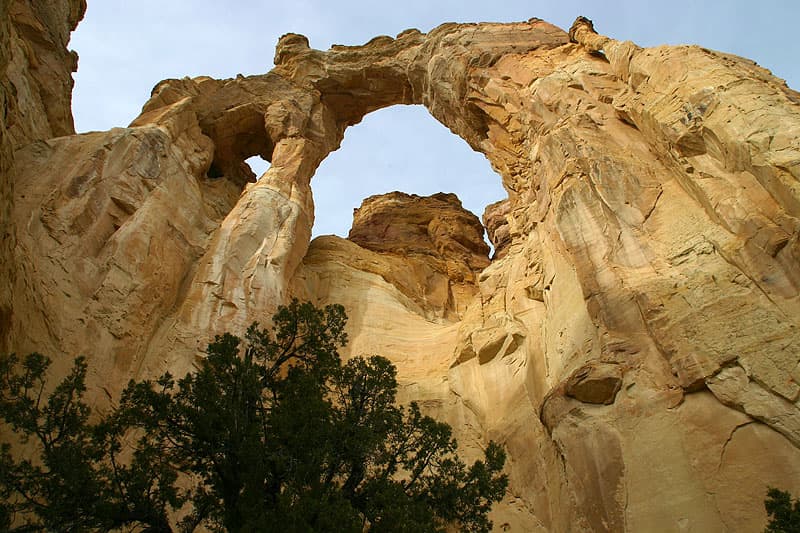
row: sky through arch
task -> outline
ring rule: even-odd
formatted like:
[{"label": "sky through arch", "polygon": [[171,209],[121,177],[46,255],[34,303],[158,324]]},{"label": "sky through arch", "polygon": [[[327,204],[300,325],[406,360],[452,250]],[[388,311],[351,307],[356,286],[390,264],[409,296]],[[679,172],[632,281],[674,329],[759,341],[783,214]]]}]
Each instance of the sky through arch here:
[{"label": "sky through arch", "polygon": [[[396,105],[367,114],[362,122],[347,129],[341,146],[321,163],[312,180],[315,208],[314,236],[333,234],[346,238],[351,226],[353,209],[369,196],[395,191],[426,196],[439,192],[456,193],[464,207],[480,218],[486,205],[508,197],[502,186],[500,175],[494,172],[484,155],[475,151],[464,141],[431,116],[423,106]],[[247,161],[258,176],[267,169],[269,164],[255,157]]]}]

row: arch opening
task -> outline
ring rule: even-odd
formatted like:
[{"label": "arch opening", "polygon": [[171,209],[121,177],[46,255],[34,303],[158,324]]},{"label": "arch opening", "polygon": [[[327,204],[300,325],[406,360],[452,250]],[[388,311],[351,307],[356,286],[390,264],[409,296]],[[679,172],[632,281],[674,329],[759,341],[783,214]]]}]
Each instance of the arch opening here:
[{"label": "arch opening", "polygon": [[244,160],[244,162],[249,168],[255,177],[255,180],[257,180],[268,170],[270,166],[270,162],[259,155],[254,155]]},{"label": "arch opening", "polygon": [[214,179],[224,177],[243,187],[245,183],[255,181],[260,174],[255,173],[248,162],[254,157],[258,157],[269,163],[272,158],[274,144],[264,126],[263,112],[253,105],[243,105],[235,111],[217,118],[201,120],[202,131],[213,140],[215,147],[214,158],[207,172],[208,177]]},{"label": "arch opening", "polygon": [[[332,234],[347,238],[352,222],[352,213],[367,198],[396,191],[427,197],[441,192],[457,194],[463,207],[480,219],[486,207],[508,197],[499,175],[492,169],[487,159],[431,116],[422,105],[394,105],[369,113],[360,124],[347,129],[340,148],[328,156],[317,169],[312,184],[315,208],[315,220],[311,237]],[[492,247],[484,231],[484,239]]]}]

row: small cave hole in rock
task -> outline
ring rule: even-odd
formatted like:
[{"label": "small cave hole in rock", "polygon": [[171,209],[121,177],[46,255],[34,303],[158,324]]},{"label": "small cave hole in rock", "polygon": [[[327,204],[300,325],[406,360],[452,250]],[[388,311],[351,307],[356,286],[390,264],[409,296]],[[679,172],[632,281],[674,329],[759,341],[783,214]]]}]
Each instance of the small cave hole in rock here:
[{"label": "small cave hole in rock", "polygon": [[[347,129],[340,148],[325,159],[317,170],[312,181],[315,207],[315,220],[312,237],[333,234],[346,238],[351,227],[353,211],[368,197],[395,191],[422,196],[429,196],[440,192],[456,194],[464,207],[480,219],[487,205],[507,198],[500,176],[492,169],[487,159],[433,118],[423,106],[394,105],[368,114],[361,123]],[[484,231],[484,239],[491,245]]]}]

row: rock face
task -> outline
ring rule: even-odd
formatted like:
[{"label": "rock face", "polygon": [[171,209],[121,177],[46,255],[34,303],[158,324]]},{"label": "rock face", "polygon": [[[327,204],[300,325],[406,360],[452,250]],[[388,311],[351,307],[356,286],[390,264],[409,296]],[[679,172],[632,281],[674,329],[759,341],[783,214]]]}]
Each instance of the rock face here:
[{"label": "rock face", "polygon": [[508,247],[512,241],[509,226],[508,215],[510,211],[510,202],[507,200],[502,200],[486,206],[482,220],[487,232],[488,237],[494,248],[493,259],[500,259],[507,253]]},{"label": "rock face", "polygon": [[368,198],[355,210],[353,225],[348,238],[362,248],[392,258],[396,265],[380,275],[417,302],[423,312],[433,311],[433,316],[459,318],[477,294],[477,276],[489,263],[489,248],[483,240],[484,228],[475,215],[463,209],[456,195],[440,193],[427,198],[396,192]]},{"label": "rock face", "polygon": [[[90,356],[93,393],[99,404],[116,395],[128,378],[189,371],[211,335],[224,330],[240,331],[253,320],[266,321],[277,305],[294,296],[320,303],[342,302],[350,314],[348,356],[380,352],[398,365],[402,400],[413,399],[454,426],[465,457],[472,457],[491,438],[507,446],[511,487],[493,514],[498,531],[749,531],[763,528],[766,485],[800,492],[800,95],[749,60],[692,46],[645,48],[599,35],[581,18],[568,33],[540,20],[509,24],[444,24],[425,35],[413,29],[360,46],[313,50],[304,36],[287,34],[278,43],[272,72],[222,81],[204,77],[160,82],[133,125],[105,132],[71,136],[63,89],[40,110],[16,85],[46,83],[36,68],[55,68],[57,80],[67,80],[72,65],[62,43],[82,12],[80,2],[53,2],[40,27],[18,21],[33,9],[21,2],[3,3],[3,96],[13,109],[31,108],[24,135],[3,123],[2,151],[14,154],[12,166],[3,176],[4,266],[10,289],[2,293],[2,339],[10,350],[61,355],[56,372],[80,352]],[[340,144],[345,130],[371,111],[393,104],[419,104],[485,156],[501,176],[510,198],[489,208],[484,219],[497,252],[489,264],[478,221],[464,212],[451,194],[419,198],[397,193],[368,199],[357,212],[350,240],[326,236],[309,243],[313,218],[311,179],[320,162]],[[258,153],[272,165],[255,183],[243,160]],[[43,67],[25,58],[5,42],[28,43]],[[31,34],[57,35],[44,54]]]},{"label": "rock face", "polygon": [[73,134],[74,128],[71,110],[72,73],[77,69],[77,54],[66,49],[70,34],[84,14],[86,7],[85,0],[72,0],[53,3],[31,2],[20,0],[2,0],[0,4],[0,108],[3,112],[0,122],[0,255],[0,279],[9,281],[0,284],[0,350],[7,350],[12,312],[11,286],[15,277],[15,269],[10,261],[15,246],[12,216],[14,194],[13,187],[15,180],[12,173],[15,150],[34,141]]}]

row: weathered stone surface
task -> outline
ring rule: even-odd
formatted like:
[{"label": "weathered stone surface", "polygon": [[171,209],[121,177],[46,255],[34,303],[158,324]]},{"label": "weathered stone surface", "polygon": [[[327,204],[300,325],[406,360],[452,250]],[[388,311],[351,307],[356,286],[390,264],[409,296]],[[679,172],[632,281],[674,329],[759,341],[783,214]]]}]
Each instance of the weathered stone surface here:
[{"label": "weathered stone surface", "polygon": [[15,244],[11,215],[14,194],[12,170],[15,150],[33,141],[74,133],[71,109],[72,72],[77,68],[77,54],[66,49],[70,34],[82,17],[86,7],[85,0],[73,0],[53,3],[31,2],[20,0],[5,0],[0,3],[0,107],[3,111],[0,125],[0,279],[9,281],[0,283],[0,351],[10,348],[9,338],[12,316],[11,286],[16,275],[11,260]]},{"label": "weathered stone surface", "polygon": [[12,147],[19,147],[31,141],[72,134],[74,130],[71,108],[72,74],[77,68],[77,53],[65,49],[71,34],[83,16],[86,8],[86,0],[67,0],[51,3],[11,0],[3,2],[1,9],[3,46],[0,55],[0,66],[3,74],[2,93],[5,104],[4,130]]},{"label": "weathered stone surface", "polygon": [[796,446],[800,446],[800,422],[794,413],[797,406],[779,395],[762,386],[751,378],[742,366],[734,365],[723,369],[714,376],[707,380],[708,387],[721,402],[744,412],[756,420],[764,422],[782,434]]},{"label": "weathered stone surface", "polygon": [[486,229],[488,237],[494,248],[493,259],[499,259],[506,255],[509,246],[512,241],[512,237],[510,233],[509,223],[507,217],[510,211],[510,202],[507,200],[502,200],[487,206],[482,216],[482,221]]},{"label": "weathered stone surface", "polygon": [[[313,50],[305,37],[291,33],[278,42],[275,69],[264,75],[218,81],[207,77],[162,81],[130,128],[12,143],[4,132],[3,150],[14,150],[12,203],[8,186],[2,192],[15,250],[2,256],[10,267],[6,339],[9,349],[59,354],[58,371],[78,352],[90,356],[92,396],[101,404],[130,378],[188,371],[210,336],[224,329],[239,332],[254,319],[265,323],[276,306],[291,296],[346,305],[350,318],[348,355],[382,353],[398,364],[402,401],[413,399],[454,426],[466,458],[474,458],[490,438],[504,443],[509,453],[510,493],[494,514],[496,527],[521,531],[697,531],[758,530],[764,522],[763,497],[767,483],[800,493],[798,438],[800,383],[800,95],[748,60],[691,46],[644,48],[595,34],[587,21],[579,19],[569,33],[536,19],[514,24],[445,24],[425,34],[413,30],[358,46]],[[393,104],[420,104],[489,159],[502,178],[510,198],[488,210],[485,220],[499,252],[487,267],[476,220],[459,211],[450,196],[424,199],[401,195],[370,199],[357,214],[352,241],[331,236],[310,241],[313,212],[310,181],[320,161],[339,146],[345,130],[371,111]],[[257,153],[272,163],[257,183],[242,161]],[[57,1],[53,16],[67,21],[67,3]],[[31,124],[60,123],[41,114]]]},{"label": "weathered stone surface", "polygon": [[566,395],[585,403],[609,405],[613,403],[622,384],[622,371],[619,364],[592,363],[583,367],[577,371],[568,379],[565,390]]},{"label": "weathered stone surface", "polygon": [[[483,240],[483,227],[475,215],[463,209],[459,200],[454,194],[440,193],[427,197],[395,192],[366,198],[360,207],[354,210],[353,224],[347,238],[364,248],[379,252],[409,255],[425,255],[464,263],[453,269],[473,272],[481,270],[489,265],[488,255],[489,249]],[[470,275],[462,277],[475,281]]]},{"label": "weathered stone surface", "polygon": [[[397,270],[387,271],[384,277],[417,301],[423,309],[433,309],[439,316],[459,317],[477,293],[477,274],[489,264],[489,248],[483,240],[484,228],[475,215],[463,209],[456,195],[441,193],[426,197],[394,192],[367,198],[354,212],[353,224],[348,239],[363,248],[401,259]],[[405,282],[399,282],[399,272],[414,272]]]}]

